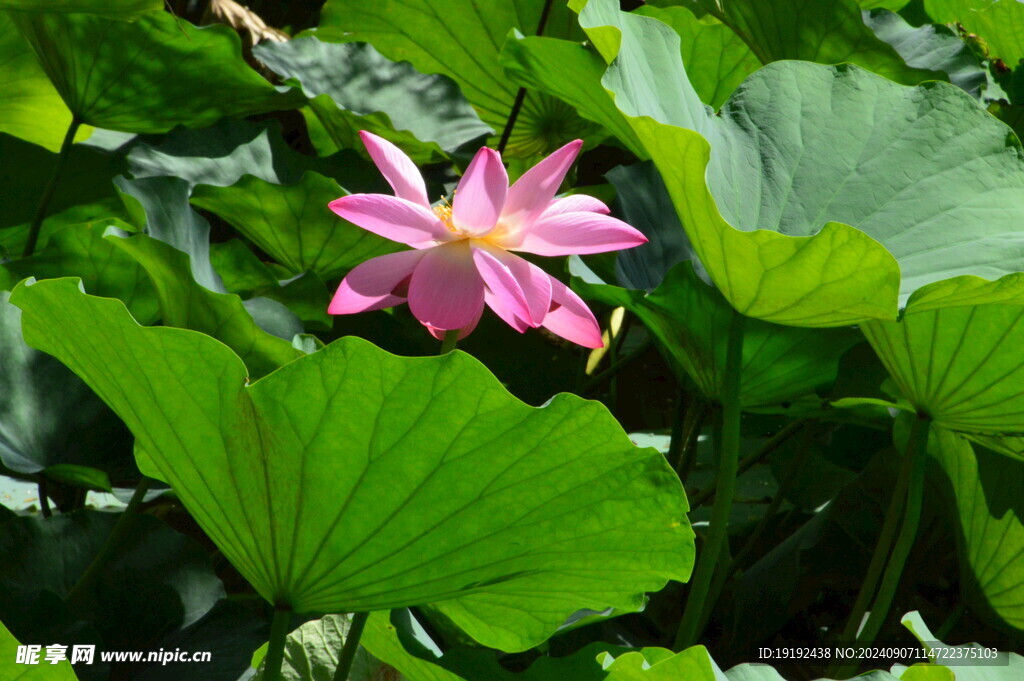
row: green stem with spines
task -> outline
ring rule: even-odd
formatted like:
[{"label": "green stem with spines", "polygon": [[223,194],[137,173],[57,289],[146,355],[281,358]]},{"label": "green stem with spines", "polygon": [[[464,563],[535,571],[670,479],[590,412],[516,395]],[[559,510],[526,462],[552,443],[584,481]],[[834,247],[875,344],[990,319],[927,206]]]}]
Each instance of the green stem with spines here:
[{"label": "green stem with spines", "polygon": [[674,644],[677,651],[698,643],[704,611],[713,608],[712,588],[717,566],[728,537],[729,520],[735,493],[739,462],[741,405],[740,392],[742,373],[742,357],[745,317],[735,310],[730,322],[720,400],[722,408],[722,419],[716,494],[710,520],[709,531],[700,557]]}]

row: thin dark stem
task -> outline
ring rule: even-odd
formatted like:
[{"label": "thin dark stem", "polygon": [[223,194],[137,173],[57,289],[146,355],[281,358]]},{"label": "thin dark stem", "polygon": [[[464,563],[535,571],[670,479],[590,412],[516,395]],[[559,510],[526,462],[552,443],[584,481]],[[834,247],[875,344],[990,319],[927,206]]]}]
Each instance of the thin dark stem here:
[{"label": "thin dark stem", "polygon": [[138,515],[138,511],[152,482],[150,478],[143,476],[126,508],[115,524],[111,532],[83,575],[67,594],[67,601],[69,605],[77,605],[84,596],[90,589],[115,552],[120,549],[123,541],[132,527]]},{"label": "thin dark stem", "polygon": [[40,507],[43,518],[48,518],[52,517],[52,511],[50,505],[48,496],[47,483],[45,477],[40,473],[37,480],[38,494],[40,502]]},{"label": "thin dark stem", "polygon": [[905,456],[885,516],[878,540],[863,583],[842,635],[841,642],[845,644],[855,641],[864,615],[877,588],[878,583],[895,539],[901,516],[900,509],[903,506],[913,467],[912,457]]},{"label": "thin dark stem", "polygon": [[648,340],[626,355],[614,361],[608,368],[597,374],[584,383],[581,391],[585,393],[597,386],[606,380],[620,372],[623,368],[642,355],[649,349],[652,343]]},{"label": "thin dark stem", "polygon": [[938,628],[934,634],[935,639],[939,641],[943,641],[955,627],[966,612],[966,608],[962,602],[957,604],[953,611]]},{"label": "thin dark stem", "polygon": [[[497,147],[498,154],[504,154],[506,148],[517,119],[524,103],[527,92],[526,88],[521,87],[518,91],[508,118]],[[534,35],[541,36],[544,30],[552,8],[553,0],[546,0]]]},{"label": "thin dark stem", "polygon": [[796,474],[802,469],[811,451],[810,446],[798,447],[797,453],[789,462],[777,490],[763,516],[733,561],[728,572],[729,578],[735,573],[754,549],[767,527],[770,521],[778,511],[785,497],[796,478]]},{"label": "thin dark stem", "polygon": [[716,499],[711,515],[708,534],[703,546],[674,645],[676,651],[695,645],[700,635],[703,613],[714,606],[714,600],[711,593],[718,563],[728,539],[728,528],[738,473],[740,437],[742,355],[745,317],[734,310],[730,324],[727,344],[726,361],[721,395],[722,419]]},{"label": "thin dark stem", "polygon": [[691,406],[687,408],[686,419],[683,425],[683,433],[682,448],[676,468],[677,475],[684,484],[696,462],[700,433],[710,410],[708,404],[700,398],[694,397],[691,402]]},{"label": "thin dark stem", "polygon": [[457,344],[458,338],[460,333],[460,329],[454,329],[450,330],[447,330],[443,339],[441,347],[438,354],[443,355],[447,354],[454,350]]},{"label": "thin dark stem", "polygon": [[270,637],[267,652],[264,660],[263,681],[280,681],[286,640],[290,627],[292,611],[288,608],[276,607],[274,613],[271,625]]},{"label": "thin dark stem", "polygon": [[[920,509],[920,495],[923,491],[924,450],[927,444],[929,424],[928,419],[917,419],[911,431],[898,479],[885,515],[883,526],[864,580],[852,611],[839,642],[844,645],[867,637],[861,636],[868,633],[868,626],[876,617],[874,611],[884,604],[887,615],[891,595],[886,604],[880,589],[871,614],[861,632],[861,624],[881,579],[883,591],[886,586],[886,580],[892,579],[888,564],[898,559],[898,548],[893,542],[906,541],[905,534],[913,532],[908,543],[912,544],[916,532]],[[853,671],[856,666],[836,664],[830,673],[834,675]],[[917,518],[912,521],[912,527],[906,527],[912,519],[908,516],[916,510]],[[899,572],[902,572],[903,561],[899,561]],[[919,494],[917,500],[912,499],[915,494]],[[900,529],[900,519],[904,521]],[[898,573],[895,578],[898,585]],[[897,529],[900,535],[897,540]],[[909,554],[909,545],[906,549]]]},{"label": "thin dark stem", "polygon": [[347,681],[352,667],[362,634],[369,616],[369,612],[353,613],[350,627],[346,635],[336,671],[333,677],[333,681]]},{"label": "thin dark stem", "polygon": [[42,223],[47,214],[48,208],[58,183],[62,169],[73,146],[74,138],[81,123],[77,118],[73,117],[61,146],[58,156],[48,181],[44,188],[41,198],[29,229],[28,236],[23,250],[22,257],[29,257],[34,253],[38,240]]},{"label": "thin dark stem", "polygon": [[[738,475],[741,475],[769,455],[791,437],[809,421],[805,419],[796,419],[788,424],[766,442],[755,452],[741,461],[738,467]],[[705,503],[716,496],[716,486],[711,486],[695,494],[690,500],[691,508],[695,508]]]},{"label": "thin dark stem", "polygon": [[926,452],[930,421],[926,418],[918,418],[915,422],[908,441],[906,454],[912,461],[911,475],[908,486],[902,525],[883,577],[869,616],[863,630],[856,640],[868,643],[873,642],[880,632],[887,617],[907,560],[917,535],[923,502],[925,464],[927,460]]}]

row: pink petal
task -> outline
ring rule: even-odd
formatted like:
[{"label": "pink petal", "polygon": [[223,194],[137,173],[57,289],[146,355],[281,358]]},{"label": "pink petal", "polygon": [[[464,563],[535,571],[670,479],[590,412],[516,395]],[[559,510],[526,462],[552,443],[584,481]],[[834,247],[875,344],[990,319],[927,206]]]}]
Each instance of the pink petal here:
[{"label": "pink petal", "polygon": [[355,267],[341,282],[328,308],[328,314],[349,314],[391,307],[405,302],[405,295],[397,295],[395,291],[405,279],[411,275],[415,267],[429,251],[423,250],[412,250],[385,255],[370,259]]},{"label": "pink petal", "polygon": [[456,188],[452,209],[452,220],[456,227],[468,234],[480,236],[491,230],[497,222],[503,208],[508,190],[508,179],[506,171],[497,152],[488,148],[481,148],[476,154]]},{"label": "pink petal", "polygon": [[[457,340],[461,340],[468,336],[476,327],[482,315],[483,307],[481,306],[476,316],[469,325],[461,328]],[[437,339],[443,341],[447,332],[447,330],[426,325],[427,331]]]},{"label": "pink petal", "polygon": [[523,324],[531,319],[531,312],[524,293],[511,270],[497,258],[481,248],[473,248],[473,258],[477,269],[487,288],[485,292],[485,302],[504,321],[518,330],[523,331],[530,324]]},{"label": "pink petal", "polygon": [[561,282],[552,277],[552,308],[545,317],[542,326],[557,335],[579,345],[590,348],[598,348],[603,347],[600,328],[592,313],[578,296]]},{"label": "pink petal", "polygon": [[395,192],[395,196],[425,207],[429,209],[430,205],[427,198],[426,188],[421,175],[416,166],[408,156],[392,143],[367,131],[360,131],[360,136],[373,161]]},{"label": "pink petal", "polygon": [[439,329],[460,329],[467,326],[479,315],[484,303],[484,283],[476,268],[468,241],[460,241],[430,249],[413,271],[409,286],[409,302],[412,313],[422,324]]},{"label": "pink petal", "polygon": [[525,297],[529,311],[529,317],[523,318],[535,327],[541,324],[550,307],[551,301],[551,277],[540,268],[526,260],[520,257],[497,248],[491,248],[487,251],[500,261],[511,273],[516,280]]},{"label": "pink petal", "polygon": [[548,156],[521,176],[511,187],[501,216],[503,221],[512,229],[517,225],[528,225],[536,219],[548,208],[583,144],[582,140],[576,140],[565,145]]},{"label": "pink petal", "polygon": [[591,212],[603,214],[609,214],[610,210],[607,205],[595,198],[585,194],[577,194],[553,200],[542,214],[542,218],[570,212]]},{"label": "pink petal", "polygon": [[545,256],[555,256],[573,254],[591,254],[634,247],[647,242],[647,238],[637,230],[616,218],[590,212],[570,212],[542,218],[505,241],[505,247],[511,250],[518,250]]},{"label": "pink petal", "polygon": [[427,248],[440,242],[453,240],[453,235],[444,225],[435,213],[429,209],[404,199],[380,194],[354,194],[334,200],[329,204],[329,208],[338,215],[362,228],[388,239],[417,248]]}]

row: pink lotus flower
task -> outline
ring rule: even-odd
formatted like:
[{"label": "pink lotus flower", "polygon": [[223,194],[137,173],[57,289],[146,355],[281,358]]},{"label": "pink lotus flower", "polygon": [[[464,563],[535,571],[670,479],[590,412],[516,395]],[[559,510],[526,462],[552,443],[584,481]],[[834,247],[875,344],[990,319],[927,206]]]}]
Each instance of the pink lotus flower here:
[{"label": "pink lotus flower", "polygon": [[579,140],[569,143],[545,158],[510,187],[498,151],[481,147],[458,184],[451,206],[430,207],[423,179],[411,159],[390,142],[364,131],[360,135],[371,157],[396,194],[352,194],[329,203],[331,211],[364,229],[414,249],[377,257],[356,266],[341,283],[327,310],[332,314],[347,314],[391,307],[407,301],[414,316],[440,340],[447,330],[460,330],[460,339],[475,329],[485,304],[519,332],[540,326],[581,346],[602,347],[600,328],[590,310],[573,291],[535,265],[511,252],[518,251],[546,256],[596,253],[633,247],[648,241],[641,233],[620,220],[608,216],[609,210],[603,203],[584,194],[557,199],[553,198],[583,143]]}]

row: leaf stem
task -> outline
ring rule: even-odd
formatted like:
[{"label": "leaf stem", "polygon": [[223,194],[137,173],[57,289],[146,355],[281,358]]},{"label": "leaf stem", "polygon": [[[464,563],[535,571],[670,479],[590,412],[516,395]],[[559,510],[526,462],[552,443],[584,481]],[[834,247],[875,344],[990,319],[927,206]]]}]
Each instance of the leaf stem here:
[{"label": "leaf stem", "polygon": [[332,681],[347,681],[352,667],[362,634],[369,616],[368,612],[352,613],[351,624],[346,636],[335,673]]},{"label": "leaf stem", "polygon": [[905,564],[917,535],[923,502],[924,478],[930,419],[919,416],[914,422],[907,445],[906,456],[910,459],[911,471],[906,497],[903,523],[888,563],[868,620],[857,641],[871,642],[877,637],[886,619],[901,578]]},{"label": "leaf stem", "polygon": [[440,350],[438,354],[443,355],[447,354],[454,350],[457,344],[459,335],[461,330],[459,329],[446,330]]},{"label": "leaf stem", "polygon": [[73,117],[63,141],[56,161],[48,181],[44,188],[37,210],[30,225],[28,236],[23,250],[22,257],[28,257],[33,254],[37,244],[43,221],[46,217],[49,205],[55,191],[62,169],[73,146],[74,138],[79,128],[81,122],[77,117]]},{"label": "leaf stem", "polygon": [[78,605],[92,586],[115,552],[120,549],[124,540],[138,516],[138,511],[152,482],[151,478],[143,476],[137,486],[125,510],[118,519],[111,532],[90,564],[79,580],[69,591],[65,601],[72,607]]},{"label": "leaf stem", "polygon": [[264,660],[263,681],[281,681],[281,671],[287,634],[289,633],[292,613],[291,608],[275,606],[267,652]]},{"label": "leaf stem", "polygon": [[[520,87],[518,91],[508,118],[497,147],[499,154],[504,155],[507,145],[519,114],[522,108],[527,92],[526,88]],[[546,0],[541,15],[535,35],[540,37],[542,35],[552,8],[553,0]]]},{"label": "leaf stem", "polygon": [[43,518],[48,518],[52,517],[52,512],[49,501],[48,494],[48,487],[46,479],[43,473],[39,473],[37,481],[38,494],[40,503],[40,508]]},{"label": "leaf stem", "polygon": [[[907,444],[899,476],[889,504],[878,540],[862,586],[840,639],[841,643],[845,644],[864,639],[858,633],[867,633],[868,626],[875,617],[875,610],[883,604],[880,592],[863,632],[858,632],[871,598],[875,593],[885,568],[885,581],[895,579],[898,585],[899,573],[892,576],[886,564],[896,560],[899,549],[893,546],[901,520],[900,506],[904,506],[904,526],[900,531],[900,540],[912,545],[918,524],[923,486],[924,452],[928,440],[929,419],[919,418],[914,422]],[[830,672],[830,676],[851,671],[850,665],[835,665]],[[908,528],[909,515],[916,505],[916,517],[913,521],[912,526]],[[891,594],[884,606],[887,613],[891,600]],[[898,568],[901,574],[906,555],[904,556]],[[918,497],[915,503],[912,497],[915,491]],[[913,532],[908,541],[907,532]],[[909,553],[909,545],[904,548]]]},{"label": "leaf stem", "polygon": [[739,457],[741,408],[740,393],[745,316],[733,310],[729,331],[721,397],[722,419],[716,499],[712,510],[708,535],[703,548],[676,637],[674,648],[680,650],[694,645],[699,637],[703,612],[714,606],[710,593],[718,562],[728,538],[728,527],[738,472]]},{"label": "leaf stem", "polygon": [[[780,430],[762,445],[759,449],[739,463],[737,475],[741,475],[765,458],[807,424],[808,419],[803,418],[792,421]],[[695,508],[705,503],[710,499],[717,496],[716,486],[711,486],[694,495],[690,500],[691,508]]]}]

